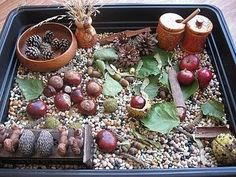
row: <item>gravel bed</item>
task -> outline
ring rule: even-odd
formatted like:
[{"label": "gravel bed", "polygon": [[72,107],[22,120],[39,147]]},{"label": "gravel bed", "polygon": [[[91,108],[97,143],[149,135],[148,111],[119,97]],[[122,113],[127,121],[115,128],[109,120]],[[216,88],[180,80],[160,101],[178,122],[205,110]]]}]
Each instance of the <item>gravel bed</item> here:
[{"label": "gravel bed", "polygon": [[[104,114],[103,103],[105,98],[102,94],[97,98],[98,108],[97,115],[93,116],[82,116],[74,105],[69,111],[61,112],[56,109],[53,102],[53,98],[47,98],[43,95],[39,97],[49,105],[47,116],[52,115],[59,118],[60,122],[67,126],[78,121],[82,124],[87,123],[92,126],[92,133],[95,136],[99,130],[106,128],[111,130],[117,134],[119,138],[118,144],[127,141],[132,144],[137,141],[133,134],[129,122],[133,122],[138,128],[139,133],[156,142],[160,142],[161,147],[157,148],[153,146],[147,146],[141,149],[134,148],[134,152],[128,152],[134,157],[142,161],[146,164],[146,168],[185,168],[208,167],[216,167],[217,163],[210,146],[210,142],[206,140],[203,143],[205,147],[201,150],[198,145],[182,132],[175,129],[166,135],[149,131],[136,120],[131,119],[127,117],[126,106],[129,104],[132,94],[131,88],[124,89],[116,98],[118,101],[118,109],[115,113],[109,114]],[[208,119],[201,114],[200,108],[200,104],[212,98],[222,102],[222,97],[219,86],[220,85],[215,74],[212,81],[204,92],[198,91],[190,100],[186,101],[187,108],[186,119],[179,127],[180,129],[185,126],[194,121],[197,116],[203,117],[199,121],[198,126],[214,126],[220,124],[212,119]],[[55,72],[47,73],[41,73],[31,72],[20,65],[17,72],[17,78],[30,78],[39,77],[46,84],[48,78],[53,75],[59,74],[63,76],[65,70],[72,69],[78,71],[82,74],[83,78],[81,85],[84,91],[85,82],[91,79],[87,73],[87,60],[92,58],[92,53],[94,49],[101,48],[97,45],[92,49],[86,50],[82,49],[78,49],[76,56],[68,65]],[[136,169],[145,168],[136,162],[119,154],[128,150],[119,146],[115,152],[111,154],[103,153],[97,149],[96,142],[93,158],[93,164],[95,169]],[[14,82],[10,95],[10,103],[7,121],[5,123],[6,127],[10,125],[12,121],[23,126],[30,124],[33,122],[27,115],[25,110],[28,103],[24,98],[17,84]],[[77,169],[80,167],[76,165],[18,165],[6,164],[1,166],[11,168],[47,169],[45,168],[58,169]],[[206,51],[198,55],[201,62],[201,66],[207,66],[214,74],[214,70],[209,57]],[[179,47],[175,52],[174,57],[176,61],[185,54]],[[44,122],[42,122],[34,128],[43,128]],[[100,79],[96,79],[101,85],[104,81],[103,77]],[[201,156],[205,156],[204,164]],[[156,100],[160,100],[159,96]],[[194,132],[194,128],[190,130]]]}]

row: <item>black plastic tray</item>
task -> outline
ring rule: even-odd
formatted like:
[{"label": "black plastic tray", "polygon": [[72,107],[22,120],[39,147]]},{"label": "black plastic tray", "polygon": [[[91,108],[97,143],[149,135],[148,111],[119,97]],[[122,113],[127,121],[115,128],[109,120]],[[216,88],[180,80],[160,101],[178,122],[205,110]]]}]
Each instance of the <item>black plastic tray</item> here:
[{"label": "black plastic tray", "polygon": [[[168,12],[175,12],[185,17],[197,8],[200,8],[202,14],[210,18],[214,25],[214,29],[207,42],[207,48],[210,55],[217,74],[221,84],[221,89],[224,95],[224,102],[226,109],[227,117],[231,126],[232,131],[236,133],[236,106],[235,102],[236,98],[236,52],[233,41],[230,34],[223,16],[219,9],[213,6],[205,5],[126,5],[112,5],[104,6],[101,10],[101,14],[94,19],[94,26],[98,32],[113,31],[120,31],[126,29],[136,29],[149,26],[155,31],[157,21],[161,14]],[[14,10],[9,14],[0,36],[0,121],[5,121],[7,116],[9,92],[13,83],[16,69],[19,64],[15,54],[15,46],[18,36],[29,26],[37,23],[49,17],[65,13],[65,9],[60,8],[53,6],[31,6],[27,7],[22,7]],[[98,176],[128,176],[139,177],[144,176],[153,177],[158,175],[168,177],[184,177],[189,176],[193,177],[200,176],[204,177],[217,176],[236,176],[236,166],[230,167],[202,168],[174,169],[127,170],[41,170],[7,169],[0,169],[0,176],[17,176],[22,177],[33,176],[37,177],[46,176],[54,177],[67,176],[83,176],[87,177]],[[68,24],[68,21],[61,21],[61,23]]]}]

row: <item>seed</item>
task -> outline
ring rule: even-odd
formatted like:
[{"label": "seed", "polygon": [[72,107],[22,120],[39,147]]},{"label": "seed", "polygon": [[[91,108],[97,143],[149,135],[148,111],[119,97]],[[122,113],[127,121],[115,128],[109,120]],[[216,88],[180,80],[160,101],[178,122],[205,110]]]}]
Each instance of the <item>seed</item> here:
[{"label": "seed", "polygon": [[165,91],[161,90],[159,93],[159,96],[162,98],[160,99],[165,99],[166,98],[166,94]]},{"label": "seed", "polygon": [[91,77],[99,78],[103,75],[98,71],[94,70],[93,72],[92,70]]},{"label": "seed", "polygon": [[91,75],[93,72],[94,68],[91,66],[89,66],[87,70],[88,75]]},{"label": "seed", "polygon": [[113,77],[113,79],[117,80],[115,81],[120,81],[121,80],[121,76],[119,74],[115,73],[112,77]]},{"label": "seed", "polygon": [[138,151],[136,148],[132,147],[129,149],[129,153],[132,155],[135,155],[139,152]]},{"label": "seed", "polygon": [[139,150],[146,148],[144,147],[146,146],[141,143],[136,141],[133,143],[133,146]]},{"label": "seed", "polygon": [[130,68],[129,73],[131,74],[135,74],[136,70],[135,72],[135,68]]},{"label": "seed", "polygon": [[87,64],[87,66],[92,66],[93,64],[93,60],[92,59],[88,59]]},{"label": "seed", "polygon": [[124,87],[128,87],[129,85],[129,83],[126,79],[122,78],[120,80],[120,84]]},{"label": "seed", "polygon": [[128,76],[124,78],[130,83],[133,83],[134,81],[134,77]]}]

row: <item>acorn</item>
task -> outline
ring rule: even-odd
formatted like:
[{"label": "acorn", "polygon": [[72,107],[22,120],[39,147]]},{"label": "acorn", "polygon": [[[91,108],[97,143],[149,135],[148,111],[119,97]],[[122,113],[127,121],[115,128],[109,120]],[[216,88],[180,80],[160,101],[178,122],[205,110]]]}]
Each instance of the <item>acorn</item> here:
[{"label": "acorn", "polygon": [[112,113],[116,111],[118,107],[117,100],[114,98],[109,98],[105,100],[103,104],[104,108],[104,112],[108,113]]}]

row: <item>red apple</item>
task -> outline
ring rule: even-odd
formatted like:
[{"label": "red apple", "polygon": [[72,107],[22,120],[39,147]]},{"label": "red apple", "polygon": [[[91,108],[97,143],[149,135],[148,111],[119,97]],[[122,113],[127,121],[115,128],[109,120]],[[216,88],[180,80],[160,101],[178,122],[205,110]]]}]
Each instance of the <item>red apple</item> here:
[{"label": "red apple", "polygon": [[181,70],[186,69],[190,71],[194,71],[198,69],[200,61],[198,57],[195,55],[188,55],[184,57],[180,60],[179,65],[179,66]]},{"label": "red apple", "polygon": [[191,85],[193,83],[194,79],[194,74],[190,71],[185,69],[180,71],[179,71],[177,75],[177,78],[180,84],[183,85]]},{"label": "red apple", "polygon": [[205,68],[201,68],[203,69],[199,69],[197,73],[198,80],[200,88],[204,89],[205,88],[209,85],[210,82],[213,77],[213,74],[212,73],[209,69]]}]

